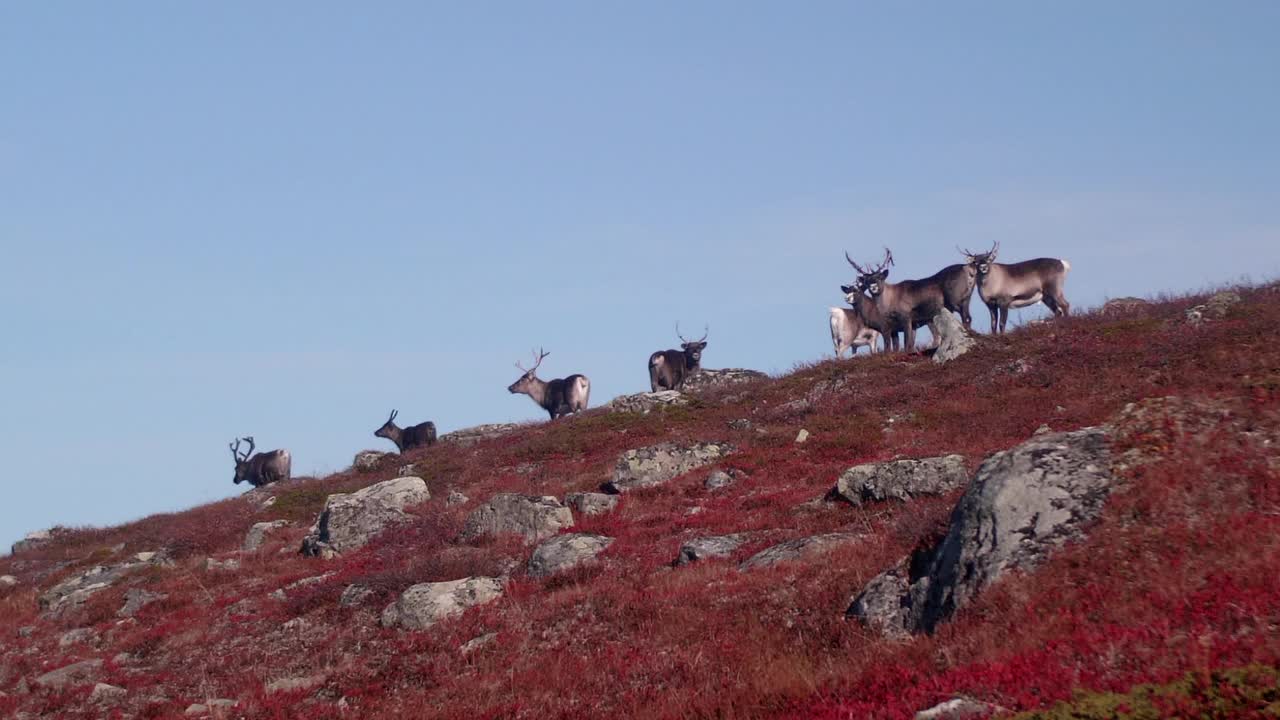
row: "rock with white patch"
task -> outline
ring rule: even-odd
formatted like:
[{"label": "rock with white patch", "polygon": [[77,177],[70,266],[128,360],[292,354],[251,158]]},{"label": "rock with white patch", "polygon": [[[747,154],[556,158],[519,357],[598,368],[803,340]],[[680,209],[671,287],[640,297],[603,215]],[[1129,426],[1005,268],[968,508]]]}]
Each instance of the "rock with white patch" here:
[{"label": "rock with white patch", "polygon": [[166,555],[155,552],[143,552],[122,563],[95,566],[71,576],[56,584],[40,596],[38,600],[41,610],[49,617],[61,617],[79,608],[91,596],[108,588],[133,571],[149,565],[166,566],[171,564]]},{"label": "rock with white patch", "polygon": [[731,472],[727,472],[723,470],[716,470],[709,474],[704,483],[704,488],[709,491],[713,491],[720,490],[733,485],[735,482],[735,477]]},{"label": "rock with white patch", "polygon": [[314,526],[303,542],[303,553],[309,555],[325,555],[346,552],[361,547],[391,526],[408,521],[411,517],[404,509],[424,502],[431,498],[426,483],[419,477],[403,477],[378,483],[352,493],[330,495]]},{"label": "rock with white patch", "polygon": [[971,331],[967,330],[956,318],[951,312],[944,309],[935,314],[933,326],[937,333],[937,345],[932,357],[934,363],[941,364],[951,361],[965,354],[974,348],[977,342]]},{"label": "rock with white patch", "polygon": [[125,594],[125,603],[117,612],[117,616],[124,618],[133,617],[143,608],[152,603],[166,599],[168,595],[161,593],[157,593],[138,588],[130,588]]},{"label": "rock with white patch", "polygon": [[377,469],[381,465],[385,458],[390,457],[393,453],[371,450],[364,450],[357,453],[353,459],[352,468],[358,471],[367,472]]},{"label": "rock with white patch", "polygon": [[914,714],[914,720],[974,720],[994,714],[1000,708],[967,698],[955,698]]},{"label": "rock with white patch", "polygon": [[713,369],[704,368],[686,377],[681,391],[686,394],[697,394],[712,390],[750,383],[758,380],[767,379],[768,375],[760,371],[738,368]]},{"label": "rock with white patch", "polygon": [[565,504],[582,514],[590,516],[609,513],[616,509],[618,502],[618,496],[602,493],[588,492],[566,494]]},{"label": "rock with white patch", "polygon": [[274,520],[276,521],[260,522],[252,525],[246,534],[242,547],[245,552],[254,552],[266,542],[270,535],[277,531],[290,526],[290,522],[286,520]]},{"label": "rock with white patch", "polygon": [[844,533],[829,533],[790,540],[762,550],[741,563],[738,570],[747,571],[776,566],[780,563],[804,560],[820,555],[837,547],[859,540],[859,535]]},{"label": "rock with white patch", "polygon": [[682,544],[673,565],[680,566],[707,559],[728,557],[750,537],[744,533],[705,537],[689,540]]},{"label": "rock with white patch", "polygon": [[503,437],[519,427],[513,423],[498,423],[481,425],[457,430],[438,437],[440,442],[453,443],[465,447],[487,440]]},{"label": "rock with white patch", "polygon": [[18,586],[19,582],[13,575],[0,575],[0,589]]},{"label": "rock with white patch", "polygon": [[59,648],[64,649],[76,644],[93,644],[97,639],[98,635],[96,631],[91,628],[77,628],[64,633],[59,637],[58,644]]},{"label": "rock with white patch", "polygon": [[514,534],[522,536],[528,544],[556,534],[562,529],[572,527],[574,523],[571,511],[553,496],[535,496],[510,493],[502,493],[494,496],[471,512],[466,519],[462,535],[464,539],[474,539],[478,537]]},{"label": "rock with white patch", "polygon": [[424,629],[443,619],[460,614],[468,608],[491,602],[503,595],[504,587],[499,579],[487,577],[470,577],[459,580],[421,584],[410,587],[394,602],[387,606],[381,617],[381,624],[385,627],[402,627],[408,629]]},{"label": "rock with white patch", "polygon": [[59,690],[74,686],[95,682],[102,676],[104,661],[100,659],[90,659],[77,662],[43,674],[34,679],[34,683],[37,687]]},{"label": "rock with white patch", "polygon": [[559,535],[545,541],[536,548],[531,557],[528,567],[529,575],[533,577],[544,577],[582,565],[594,563],[597,556],[613,543],[613,539],[602,535],[587,533]]},{"label": "rock with white patch", "polygon": [[968,473],[963,455],[950,455],[864,464],[849,468],[839,478],[827,497],[832,500],[842,500],[857,506],[867,502],[882,502],[888,500],[906,501],[919,496],[945,494],[968,483]]},{"label": "rock with white patch", "polygon": [[642,414],[648,414],[657,409],[687,405],[690,400],[687,396],[676,390],[664,390],[664,391],[641,393],[619,396],[608,402],[605,406],[612,412],[626,412]]},{"label": "rock with white patch", "polygon": [[731,444],[720,442],[700,442],[690,445],[665,443],[627,451],[616,460],[612,479],[603,487],[606,492],[616,494],[638,489],[660,485],[695,469],[718,462],[736,450]]}]

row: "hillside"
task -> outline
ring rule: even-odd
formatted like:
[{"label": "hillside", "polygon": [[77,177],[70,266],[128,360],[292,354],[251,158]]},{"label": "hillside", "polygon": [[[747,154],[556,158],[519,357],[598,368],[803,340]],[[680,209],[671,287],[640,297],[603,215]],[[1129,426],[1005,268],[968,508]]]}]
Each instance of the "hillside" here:
[{"label": "hillside", "polygon": [[[0,666],[0,716],[13,717],[475,718],[716,717],[904,718],[953,698],[966,697],[1006,711],[1120,718],[1132,698],[1106,705],[1104,693],[1143,693],[1140,684],[1191,689],[1145,700],[1154,716],[1182,716],[1225,701],[1225,717],[1276,711],[1275,670],[1280,663],[1280,346],[1280,286],[1235,288],[1241,300],[1190,323],[1186,311],[1207,295],[1122,304],[981,339],[975,350],[941,366],[922,356],[880,355],[802,365],[784,376],[704,388],[684,404],[638,413],[597,408],[569,420],[524,425],[471,443],[447,442],[323,478],[303,478],[197,508],[106,529],[70,529],[0,560]],[[990,454],[1023,444],[1043,426],[1054,432],[1105,424],[1112,429],[1115,484],[1095,520],[1033,570],[1010,572],[929,634],[889,639],[845,614],[855,596],[881,572],[942,538],[966,483],[937,495],[854,503],[825,498],[847,468],[864,463],[959,454],[968,478]],[[625,452],[669,442],[683,448],[700,442],[713,460],[663,483],[624,486],[615,508],[597,515],[573,510],[571,531],[612,538],[593,562],[545,575],[529,571],[533,547],[517,536],[476,534],[472,513],[500,492],[556,497],[600,490]],[[398,477],[410,463],[431,496],[412,495],[399,522],[361,547],[309,556],[297,551],[328,498]],[[384,610],[413,584],[494,577],[502,595],[422,629],[383,626]],[[683,544],[699,537],[736,536],[726,555],[675,566]],[[826,537],[781,562],[744,561],[790,540]],[[251,525],[285,520],[252,552],[241,549]],[[72,598],[50,590],[97,567]],[[729,485],[709,489],[712,472]]]}]

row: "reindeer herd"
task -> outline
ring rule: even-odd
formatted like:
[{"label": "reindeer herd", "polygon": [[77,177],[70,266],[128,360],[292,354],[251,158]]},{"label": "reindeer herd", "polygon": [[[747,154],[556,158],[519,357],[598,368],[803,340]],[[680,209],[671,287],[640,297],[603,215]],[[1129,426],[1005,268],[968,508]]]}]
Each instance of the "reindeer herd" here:
[{"label": "reindeer herd", "polygon": [[[915,352],[915,333],[918,328],[929,326],[935,347],[939,340],[934,318],[942,311],[958,313],[966,330],[971,329],[970,301],[975,290],[990,312],[992,334],[1005,333],[1009,310],[1042,302],[1057,316],[1066,316],[1071,308],[1063,291],[1070,263],[1062,259],[1040,258],[1009,264],[995,262],[1000,245],[996,242],[989,251],[977,253],[957,248],[966,262],[947,266],[929,277],[892,283],[886,281],[895,258],[887,247],[879,264],[862,266],[845,253],[845,258],[858,274],[853,284],[840,286],[849,308],[830,307],[830,331],[837,359],[866,345],[873,354],[881,342],[884,350]],[[587,409],[591,384],[586,375],[576,374],[547,381],[537,378],[537,370],[549,353],[539,348],[530,369],[517,362],[522,375],[507,388],[511,394],[525,394],[547,412],[552,420]],[[651,391],[681,390],[687,378],[699,370],[709,331],[693,342],[681,335],[678,323],[676,329],[682,348],[655,351],[648,362]],[[254,438],[246,437],[230,444],[235,462],[234,484],[245,482],[257,487],[291,478],[291,453],[282,449],[254,454]],[[373,435],[392,441],[400,453],[437,442],[436,426],[430,421],[402,428],[394,423],[398,413],[394,408],[387,420]],[[248,441],[249,449],[241,454],[241,441]]]}]

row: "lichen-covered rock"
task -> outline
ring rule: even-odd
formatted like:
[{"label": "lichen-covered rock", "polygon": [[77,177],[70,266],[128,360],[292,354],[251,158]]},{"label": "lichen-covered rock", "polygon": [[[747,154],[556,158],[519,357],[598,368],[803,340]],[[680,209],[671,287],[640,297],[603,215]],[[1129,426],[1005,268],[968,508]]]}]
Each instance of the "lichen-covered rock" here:
[{"label": "lichen-covered rock", "polygon": [[941,364],[951,361],[969,352],[976,344],[976,339],[956,318],[954,314],[944,309],[935,315],[933,326],[937,334],[936,340],[937,344],[932,359],[934,363]]},{"label": "lichen-covered rock", "polygon": [[350,494],[335,494],[328,497],[324,507],[311,531],[303,542],[303,554],[316,555],[345,552],[361,547],[389,527],[410,519],[404,508],[427,501],[430,497],[426,483],[418,477],[403,477],[378,483]]},{"label": "lichen-covered rock", "polygon": [[80,607],[91,596],[114,585],[119,580],[135,570],[150,565],[164,566],[171,564],[165,553],[153,552],[142,552],[121,563],[95,566],[61,581],[42,594],[38,601],[41,609],[48,617],[61,617]]},{"label": "lichen-covered rock", "polygon": [[47,544],[56,538],[60,534],[66,532],[65,528],[59,527],[54,527],[48,529],[29,532],[23,539],[12,544],[10,553],[14,555],[40,547]]},{"label": "lichen-covered rock", "polygon": [[747,383],[766,378],[767,374],[759,371],[739,368],[713,369],[703,368],[686,378],[681,391],[686,394],[697,394],[709,390]]},{"label": "lichen-covered rock", "polygon": [[79,643],[90,644],[96,640],[98,636],[97,632],[91,628],[78,628],[66,632],[59,637],[58,646],[63,649]]},{"label": "lichen-covered rock", "polygon": [[390,457],[393,453],[371,450],[364,450],[357,453],[353,459],[352,468],[358,471],[371,471],[378,468],[385,458]]},{"label": "lichen-covered rock", "polygon": [[251,552],[255,551],[265,543],[269,535],[292,524],[286,520],[275,520],[277,521],[261,522],[257,523],[250,527],[246,534],[242,547],[245,552]]},{"label": "lichen-covered rock", "polygon": [[346,587],[343,591],[339,599],[339,605],[342,607],[355,607],[363,604],[374,595],[374,590],[369,586],[362,584],[353,584]]},{"label": "lichen-covered rock", "polygon": [[906,638],[911,634],[907,631],[909,608],[909,585],[903,574],[895,570],[890,570],[879,575],[866,585],[846,612],[846,616],[860,619],[869,627],[883,636],[894,639]]},{"label": "lichen-covered rock", "polygon": [[829,499],[845,501],[857,506],[867,502],[880,502],[891,499],[906,501],[916,496],[944,494],[964,485],[969,479],[963,455],[951,455],[865,464],[851,467],[842,474],[829,494]]},{"label": "lichen-covered rock", "polygon": [[618,502],[618,496],[602,493],[586,492],[588,493],[571,493],[565,496],[565,504],[582,514],[587,516],[606,514],[616,509]]},{"label": "lichen-covered rock", "polygon": [[753,555],[739,566],[739,570],[746,571],[769,567],[782,563],[804,559],[826,552],[836,547],[858,540],[859,535],[844,533],[830,533],[791,540],[772,546]]},{"label": "lichen-covered rock", "polygon": [[143,608],[147,605],[168,598],[166,594],[152,592],[139,588],[130,588],[125,594],[125,603],[117,612],[118,617],[133,617]]},{"label": "lichen-covered rock", "polygon": [[604,490],[612,495],[640,488],[656,486],[693,470],[719,461],[736,450],[731,444],[716,442],[702,442],[691,445],[681,445],[673,443],[664,443],[628,451],[622,454],[616,462],[612,480],[605,484]]},{"label": "lichen-covered rock", "polygon": [[588,533],[559,535],[544,542],[536,548],[529,562],[528,571],[531,577],[543,577],[567,570],[577,566],[593,562],[597,556],[612,544],[614,538]]},{"label": "lichen-covered rock", "polygon": [[102,674],[104,661],[100,659],[90,659],[71,664],[43,674],[35,678],[34,683],[39,687],[53,689],[62,689],[75,685],[79,685],[97,681]]},{"label": "lichen-covered rock", "polygon": [[1149,301],[1135,297],[1122,297],[1109,300],[1102,306],[1100,313],[1104,315],[1121,315],[1132,314],[1150,308],[1152,305]]},{"label": "lichen-covered rock", "polygon": [[1053,550],[1068,541],[1082,536],[1090,523],[1096,519],[1113,487],[1108,439],[1103,428],[1087,428],[1078,431],[1040,435],[1008,451],[999,452],[987,459],[952,513],[947,534],[937,546],[912,558],[906,591],[895,605],[887,589],[899,582],[885,575],[904,572],[898,567],[872,581],[851,606],[847,613],[888,634],[929,632],[1010,569],[1033,569]]},{"label": "lichen-covered rock", "polygon": [[438,437],[440,442],[450,442],[465,447],[470,446],[482,441],[501,437],[516,429],[518,425],[511,423],[498,423],[481,425],[457,430]]},{"label": "lichen-covered rock", "polygon": [[1242,301],[1240,295],[1233,291],[1223,291],[1213,294],[1205,303],[1188,308],[1185,313],[1186,320],[1189,324],[1196,325],[1223,319],[1232,307]]},{"label": "lichen-covered rock", "polygon": [[529,544],[556,534],[562,529],[572,527],[574,523],[571,511],[553,496],[535,496],[510,493],[494,495],[488,502],[479,506],[467,516],[462,535],[465,540],[487,535],[518,534]]},{"label": "lichen-covered rock", "polygon": [[465,504],[469,501],[469,497],[459,491],[451,490],[446,497],[445,505],[448,507]]},{"label": "lichen-covered rock", "polygon": [[686,405],[690,401],[687,396],[678,391],[672,390],[642,393],[620,396],[612,400],[605,405],[611,412],[627,412],[643,414],[648,414],[656,409]]},{"label": "lichen-covered rock", "polygon": [[503,585],[498,579],[485,577],[472,577],[453,581],[419,584],[411,587],[385,609],[380,620],[384,627],[401,627],[411,629],[424,629],[441,620],[461,613],[468,608],[493,601],[503,594]]},{"label": "lichen-covered rock", "polygon": [[0,575],[0,589],[13,587],[19,584],[19,581],[14,576],[8,575]]},{"label": "lichen-covered rock", "polygon": [[728,557],[750,537],[744,533],[699,538],[687,541],[681,545],[674,563],[677,567],[694,562],[714,558]]},{"label": "lichen-covered rock", "polygon": [[989,716],[999,710],[994,706],[966,698],[955,698],[916,713],[913,720],[972,720]]},{"label": "lichen-covered rock", "polygon": [[715,491],[734,485],[735,479],[731,473],[721,470],[716,470],[709,474],[704,483],[704,488],[710,491]]}]

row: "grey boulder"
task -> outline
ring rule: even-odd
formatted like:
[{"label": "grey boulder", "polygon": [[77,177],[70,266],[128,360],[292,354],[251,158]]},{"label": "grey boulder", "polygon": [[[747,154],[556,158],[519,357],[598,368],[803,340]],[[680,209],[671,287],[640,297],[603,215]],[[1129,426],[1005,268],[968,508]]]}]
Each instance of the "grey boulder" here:
[{"label": "grey boulder", "polygon": [[540,544],[533,553],[528,565],[528,573],[534,577],[544,577],[595,561],[596,557],[613,543],[613,538],[589,533],[575,533],[556,536]]},{"label": "grey boulder", "polygon": [[694,562],[714,558],[728,557],[749,537],[745,533],[734,534],[699,538],[687,541],[681,545],[674,563],[678,567]]},{"label": "grey boulder", "polygon": [[406,521],[410,518],[404,508],[430,500],[430,494],[424,481],[417,477],[403,477],[378,483],[352,493],[330,495],[314,526],[303,542],[303,553],[309,555],[326,555],[345,552],[361,547],[392,525]]},{"label": "grey boulder", "polygon": [[574,523],[571,511],[553,496],[534,496],[509,493],[494,495],[488,502],[479,506],[468,515],[462,533],[464,539],[511,534],[521,535],[527,543],[533,543],[556,534],[563,528],[573,527]]},{"label": "grey boulder", "polygon": [[733,452],[735,447],[726,443],[702,442],[689,445],[665,443],[627,451],[620,456],[616,462],[612,479],[603,487],[606,492],[616,494],[640,488],[657,486],[700,467],[717,462]]},{"label": "grey boulder", "polygon": [[790,540],[767,548],[750,557],[739,566],[739,570],[746,571],[775,566],[780,563],[806,559],[826,552],[836,547],[850,543],[859,539],[859,535],[844,533],[830,533]]},{"label": "grey boulder", "polygon": [[953,455],[865,464],[851,467],[842,474],[829,494],[829,499],[845,501],[857,506],[867,502],[879,502],[891,499],[905,501],[917,496],[944,494],[962,486],[969,480],[963,456]]},{"label": "grey boulder", "polygon": [[242,547],[245,552],[251,552],[255,551],[265,543],[269,535],[280,529],[287,527],[292,523],[286,520],[275,520],[277,521],[260,522],[253,525],[247,532]]},{"label": "grey boulder", "polygon": [[932,359],[934,363],[941,364],[951,361],[969,352],[976,344],[975,338],[957,319],[953,313],[944,309],[936,314],[933,320],[933,327],[937,333],[937,344]]},{"label": "grey boulder", "polygon": [[582,514],[588,516],[605,514],[611,512],[618,506],[618,496],[602,493],[587,492],[585,493],[571,493],[566,495],[565,503]]},{"label": "grey boulder", "polygon": [[498,579],[486,577],[471,577],[453,581],[418,584],[409,588],[394,602],[387,606],[381,617],[381,624],[385,627],[401,627],[409,629],[424,629],[443,619],[460,614],[468,608],[493,601],[503,595],[503,585]]}]

